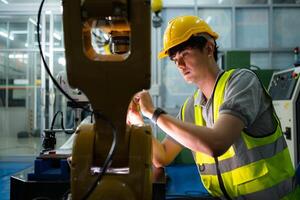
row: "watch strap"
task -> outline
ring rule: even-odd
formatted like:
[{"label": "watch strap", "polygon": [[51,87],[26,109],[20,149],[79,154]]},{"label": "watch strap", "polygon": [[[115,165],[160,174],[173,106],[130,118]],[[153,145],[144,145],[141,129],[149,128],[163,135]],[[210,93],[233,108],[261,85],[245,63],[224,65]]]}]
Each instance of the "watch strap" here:
[{"label": "watch strap", "polygon": [[162,114],[167,114],[164,110],[158,107],[159,108],[156,108],[152,116],[151,120],[155,125],[157,123],[158,117]]}]

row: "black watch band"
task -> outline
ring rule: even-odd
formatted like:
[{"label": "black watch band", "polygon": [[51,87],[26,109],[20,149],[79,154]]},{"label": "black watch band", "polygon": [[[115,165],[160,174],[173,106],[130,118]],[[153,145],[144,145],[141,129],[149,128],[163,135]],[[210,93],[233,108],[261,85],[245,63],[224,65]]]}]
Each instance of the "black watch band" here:
[{"label": "black watch band", "polygon": [[156,108],[152,116],[151,120],[155,125],[157,123],[158,117],[162,114],[167,114],[164,110],[158,107],[159,108]]}]

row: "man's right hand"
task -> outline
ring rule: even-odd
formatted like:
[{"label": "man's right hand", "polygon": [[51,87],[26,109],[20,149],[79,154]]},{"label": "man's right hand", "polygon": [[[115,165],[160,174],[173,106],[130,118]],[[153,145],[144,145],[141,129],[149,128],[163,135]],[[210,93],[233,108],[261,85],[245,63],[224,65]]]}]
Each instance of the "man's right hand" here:
[{"label": "man's right hand", "polygon": [[126,120],[128,125],[144,125],[144,121],[142,115],[140,111],[140,108],[137,102],[133,99],[130,103],[127,114],[127,120]]},{"label": "man's right hand", "polygon": [[142,91],[136,94],[134,98],[135,100],[139,105],[141,109],[142,114],[146,117],[150,119],[151,119],[152,116],[154,112],[155,108],[153,104],[151,96],[149,92],[145,90]]}]

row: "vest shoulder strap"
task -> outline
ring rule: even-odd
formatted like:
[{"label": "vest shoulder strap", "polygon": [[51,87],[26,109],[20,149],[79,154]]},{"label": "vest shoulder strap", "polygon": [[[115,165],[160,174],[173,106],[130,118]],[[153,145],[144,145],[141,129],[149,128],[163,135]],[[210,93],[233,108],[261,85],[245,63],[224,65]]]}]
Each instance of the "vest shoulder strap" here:
[{"label": "vest shoulder strap", "polygon": [[214,122],[217,118],[218,120],[219,113],[219,109],[224,100],[225,89],[228,81],[232,74],[235,70],[233,69],[228,71],[227,71],[222,74],[219,78],[216,83],[215,89],[213,95],[213,120]]}]

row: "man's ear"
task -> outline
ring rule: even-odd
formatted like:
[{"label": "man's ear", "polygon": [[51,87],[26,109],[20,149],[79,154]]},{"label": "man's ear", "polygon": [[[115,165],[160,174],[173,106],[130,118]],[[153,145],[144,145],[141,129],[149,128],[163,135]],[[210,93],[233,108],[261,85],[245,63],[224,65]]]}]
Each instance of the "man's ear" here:
[{"label": "man's ear", "polygon": [[206,45],[208,55],[213,55],[214,51],[214,44],[210,41],[208,41]]},{"label": "man's ear", "polygon": [[212,42],[208,41],[207,42],[206,44],[207,52],[210,56],[211,53],[211,56],[214,52],[214,44]]}]

